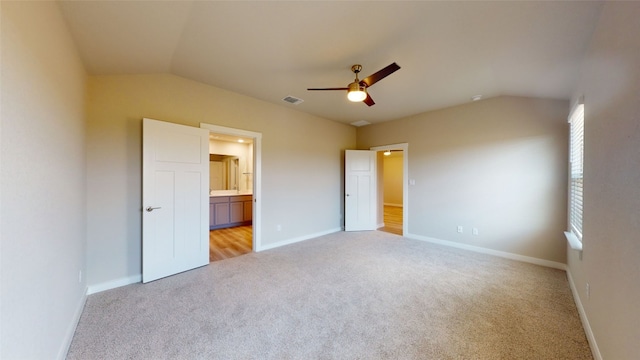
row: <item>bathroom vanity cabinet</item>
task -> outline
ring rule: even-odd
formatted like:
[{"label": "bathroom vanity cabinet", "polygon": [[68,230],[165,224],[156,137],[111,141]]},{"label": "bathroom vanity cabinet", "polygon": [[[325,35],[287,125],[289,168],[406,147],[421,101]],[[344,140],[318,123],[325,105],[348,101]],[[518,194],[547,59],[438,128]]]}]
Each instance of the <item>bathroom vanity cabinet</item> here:
[{"label": "bathroom vanity cabinet", "polygon": [[233,195],[229,196],[210,196],[210,212],[209,216],[210,220],[210,230],[245,225],[250,225],[252,222],[252,206],[253,202],[252,195]]}]

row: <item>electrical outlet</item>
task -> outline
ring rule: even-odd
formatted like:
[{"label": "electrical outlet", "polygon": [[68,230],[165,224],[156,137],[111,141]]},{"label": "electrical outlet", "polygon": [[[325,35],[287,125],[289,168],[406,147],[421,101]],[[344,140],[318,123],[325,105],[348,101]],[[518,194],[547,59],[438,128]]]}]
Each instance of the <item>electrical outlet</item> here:
[{"label": "electrical outlet", "polygon": [[279,223],[276,227],[277,232],[278,231],[281,231],[282,229],[282,227]]},{"label": "electrical outlet", "polygon": [[459,233],[463,233],[463,226],[457,226],[457,232]]},{"label": "electrical outlet", "polygon": [[78,283],[82,283],[82,270],[80,270],[78,276]]},{"label": "electrical outlet", "polygon": [[472,230],[472,234],[475,236],[478,236],[479,235],[479,231],[478,228],[473,228]]}]

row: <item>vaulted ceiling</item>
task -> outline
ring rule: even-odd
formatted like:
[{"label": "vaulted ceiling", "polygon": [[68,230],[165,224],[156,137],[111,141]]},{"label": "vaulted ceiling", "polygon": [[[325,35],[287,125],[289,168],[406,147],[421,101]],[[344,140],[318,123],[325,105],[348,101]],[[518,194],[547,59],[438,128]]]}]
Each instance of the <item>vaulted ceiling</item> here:
[{"label": "vaulted ceiling", "polygon": [[[488,97],[508,95],[563,99],[569,98],[579,71],[578,67],[596,23],[602,2],[590,1],[487,1],[451,2],[409,1],[58,1],[88,72],[92,75],[169,73],[329,119],[347,123],[363,120],[373,123],[391,120],[427,111],[469,102],[474,95]],[[368,91],[376,103],[373,107],[347,101],[344,91],[306,91],[310,87],[344,87],[355,78],[349,68],[354,64],[362,64],[362,78],[396,61],[402,69],[372,86]],[[281,100],[288,95],[300,98],[305,101],[295,106]]]}]

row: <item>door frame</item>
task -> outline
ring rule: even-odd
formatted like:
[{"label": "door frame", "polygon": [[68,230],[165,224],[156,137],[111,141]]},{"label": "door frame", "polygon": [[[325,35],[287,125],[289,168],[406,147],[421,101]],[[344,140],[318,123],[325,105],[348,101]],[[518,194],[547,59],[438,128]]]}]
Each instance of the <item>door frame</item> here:
[{"label": "door frame", "polygon": [[[409,203],[408,188],[411,183],[408,176],[409,172],[408,152],[409,144],[407,143],[399,143],[393,144],[370,147],[370,150],[380,152],[388,150],[403,150],[403,236],[407,236],[408,232]],[[384,199],[378,199],[378,206],[383,206]],[[378,191],[384,185],[383,182],[378,182]]]},{"label": "door frame", "polygon": [[257,252],[262,249],[261,240],[261,180],[261,153],[262,133],[205,123],[200,123],[200,128],[208,129],[210,133],[214,133],[226,135],[238,136],[253,139],[253,177],[254,175],[253,184],[252,231],[253,235],[252,244],[252,251]]}]

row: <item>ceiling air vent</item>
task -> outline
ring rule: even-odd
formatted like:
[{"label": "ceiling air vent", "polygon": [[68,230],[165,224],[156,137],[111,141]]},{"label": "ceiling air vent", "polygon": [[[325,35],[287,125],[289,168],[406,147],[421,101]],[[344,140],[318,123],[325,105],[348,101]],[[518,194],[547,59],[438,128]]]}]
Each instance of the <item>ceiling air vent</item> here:
[{"label": "ceiling air vent", "polygon": [[291,96],[287,96],[282,99],[282,100],[291,104],[297,105],[303,102],[305,100]]},{"label": "ceiling air vent", "polygon": [[358,121],[350,123],[350,124],[354,126],[359,127],[363,126],[368,125],[371,123],[364,120],[359,120],[361,121]]}]

